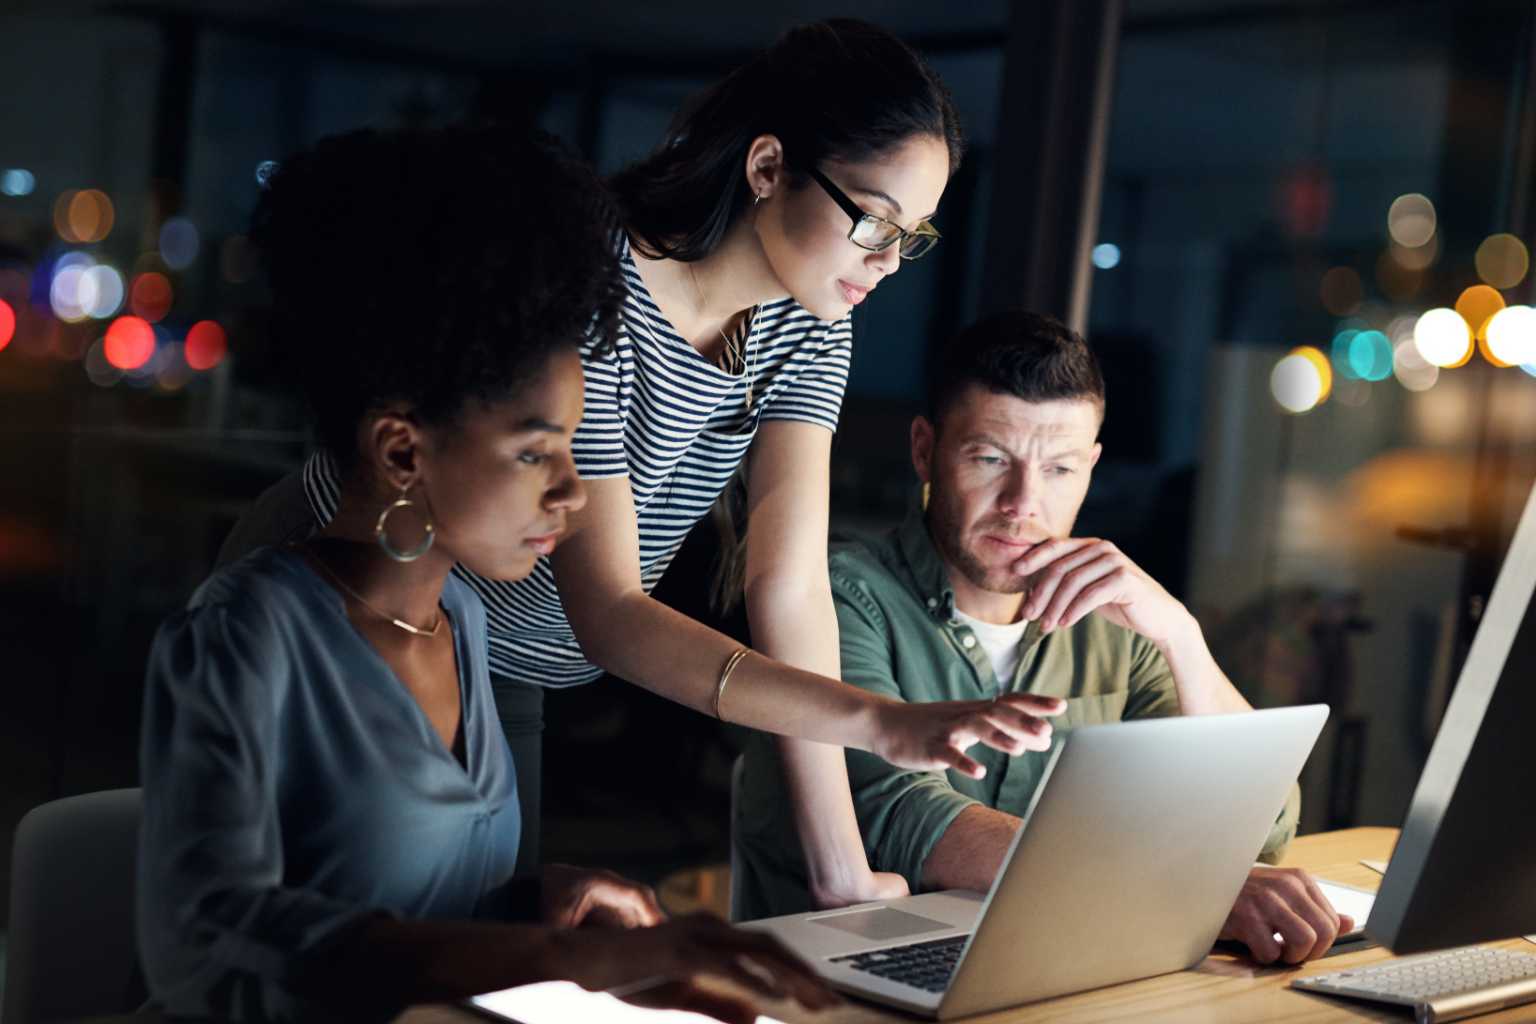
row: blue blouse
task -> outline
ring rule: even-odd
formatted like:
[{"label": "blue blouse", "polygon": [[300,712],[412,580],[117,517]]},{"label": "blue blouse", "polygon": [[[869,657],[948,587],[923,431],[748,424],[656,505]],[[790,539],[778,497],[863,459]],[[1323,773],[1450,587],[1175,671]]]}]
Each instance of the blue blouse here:
[{"label": "blue blouse", "polygon": [[347,924],[380,912],[411,918],[505,918],[521,829],[513,763],[495,713],[488,676],[486,615],[480,599],[455,577],[447,578],[441,602],[453,631],[461,694],[464,765],[443,743],[418,703],[348,619],[342,598],[293,551],[265,547],[212,576],[157,633],[148,668],[141,749],[144,808],[138,872],[138,938],[149,989],[167,1013],[250,1021],[305,1016],[305,1004],[289,985],[323,959],[315,951]]}]

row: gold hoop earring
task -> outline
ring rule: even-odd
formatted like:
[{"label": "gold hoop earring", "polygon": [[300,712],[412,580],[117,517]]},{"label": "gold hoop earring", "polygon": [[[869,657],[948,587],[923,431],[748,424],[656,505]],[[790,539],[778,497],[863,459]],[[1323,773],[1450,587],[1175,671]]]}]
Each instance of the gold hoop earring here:
[{"label": "gold hoop earring", "polygon": [[921,506],[922,510],[926,511],[929,504],[931,487],[929,483],[923,483],[921,489]]},{"label": "gold hoop earring", "polygon": [[414,561],[426,554],[435,541],[435,528],[429,516],[425,524],[425,537],[417,547],[409,551],[400,551],[393,546],[387,535],[387,521],[391,514],[400,509],[415,507],[416,503],[406,498],[409,488],[402,488],[400,497],[384,508],[377,519],[375,529],[375,539],[383,551],[393,560],[404,563]]}]

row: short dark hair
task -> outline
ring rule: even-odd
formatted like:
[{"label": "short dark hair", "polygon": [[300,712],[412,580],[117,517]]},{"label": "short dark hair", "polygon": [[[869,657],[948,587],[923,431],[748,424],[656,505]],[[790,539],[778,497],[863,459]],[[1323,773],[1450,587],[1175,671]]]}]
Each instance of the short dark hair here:
[{"label": "short dark hair", "polygon": [[838,18],[792,28],[767,50],[694,98],[675,118],[658,149],[610,179],[628,227],[644,253],[687,262],[709,256],[754,197],[743,173],[751,140],[767,133],[780,138],[792,186],[800,187],[810,180],[807,171],[827,159],[860,161],[886,154],[913,136],[926,135],[940,139],[948,149],[950,175],[959,167],[964,145],[958,114],[948,91],[932,68],[913,49],[887,30],[857,19]]},{"label": "short dark hair", "polygon": [[319,441],[346,465],[355,457],[355,428],[368,411],[403,401],[428,425],[449,425],[471,402],[507,401],[560,350],[608,343],[616,329],[625,291],[615,246],[619,221],[597,175],[548,136],[489,125],[460,125],[438,129],[387,133],[363,131],[332,137],[280,164],[258,206],[252,234],[262,251],[273,298],[272,344],[283,374],[308,397]]},{"label": "short dark hair", "polygon": [[967,386],[978,384],[997,394],[1009,394],[1030,402],[1078,399],[1096,402],[1102,413],[1105,401],[1104,381],[1097,359],[1082,336],[1053,318],[1020,310],[1009,310],[985,315],[936,352],[927,403],[927,417],[937,427],[941,418]]}]

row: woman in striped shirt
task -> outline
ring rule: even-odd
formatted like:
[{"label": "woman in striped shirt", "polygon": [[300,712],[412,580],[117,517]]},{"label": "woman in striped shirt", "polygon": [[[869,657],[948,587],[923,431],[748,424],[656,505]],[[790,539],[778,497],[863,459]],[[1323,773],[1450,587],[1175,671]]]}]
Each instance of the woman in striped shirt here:
[{"label": "woman in striped shirt", "polygon": [[[886,700],[837,681],[840,649],[826,566],[830,448],[852,352],[850,311],[907,259],[920,257],[939,237],[929,221],[961,154],[958,119],[943,84],[914,51],[882,29],[850,19],[801,26],[698,98],[680,115],[659,150],[612,180],[627,229],[618,243],[629,290],[615,350],[583,352],[587,409],[572,448],[590,500],[557,550],[554,536],[525,539],[541,559],[528,579],[506,583],[455,570],[483,599],[489,615],[490,661],[498,708],[516,759],[526,833],[519,871],[536,863],[542,688],[575,685],[611,673],[705,713],[784,736],[783,754],[816,904],[834,906],[905,893],[903,878],[869,871],[853,810],[840,745],[854,745],[906,767],[982,772],[964,750],[977,741],[1012,752],[1048,745],[1050,703],[1026,697],[915,706]],[[744,592],[755,651],[666,607],[649,595],[686,536],[744,464],[748,492]],[[312,513],[323,523],[334,509],[335,470],[323,454],[305,466],[304,489]]]}]

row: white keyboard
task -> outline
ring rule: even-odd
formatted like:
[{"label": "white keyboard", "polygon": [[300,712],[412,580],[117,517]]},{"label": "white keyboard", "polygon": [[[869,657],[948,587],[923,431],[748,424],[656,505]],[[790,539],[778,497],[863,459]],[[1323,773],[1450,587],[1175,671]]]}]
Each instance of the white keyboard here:
[{"label": "white keyboard", "polygon": [[1468,947],[1400,958],[1381,963],[1293,980],[1290,987],[1305,991],[1412,1007],[1418,1024],[1437,1024],[1536,1001],[1536,955],[1481,947]]}]

